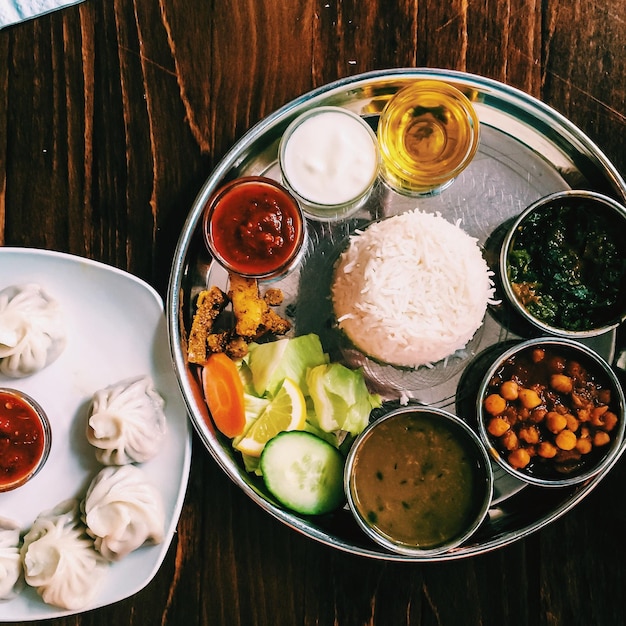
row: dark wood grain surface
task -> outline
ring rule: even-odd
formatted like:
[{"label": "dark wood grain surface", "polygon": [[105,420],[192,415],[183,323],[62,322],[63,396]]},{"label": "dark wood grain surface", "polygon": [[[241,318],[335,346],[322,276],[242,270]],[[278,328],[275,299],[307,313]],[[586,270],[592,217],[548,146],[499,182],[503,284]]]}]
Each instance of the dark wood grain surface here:
[{"label": "dark wood grain surface", "polygon": [[[191,203],[212,168],[239,137],[257,121],[300,94],[335,79],[375,69],[404,66],[451,68],[494,78],[538,97],[580,127],[603,151],[623,176],[626,172],[626,0],[308,0],[87,0],[83,3],[0,31],[0,244],[51,249],[89,257],[132,272],[165,294],[174,247]],[[411,565],[367,560],[335,551],[297,534],[262,511],[231,483],[196,440],[190,482],[177,532],[165,562],[153,581],[137,595],[111,606],[49,623],[61,626],[126,624],[283,625],[564,625],[626,625],[626,460],[622,460],[592,494],[565,516],[538,533],[490,554],[444,564]]]}]

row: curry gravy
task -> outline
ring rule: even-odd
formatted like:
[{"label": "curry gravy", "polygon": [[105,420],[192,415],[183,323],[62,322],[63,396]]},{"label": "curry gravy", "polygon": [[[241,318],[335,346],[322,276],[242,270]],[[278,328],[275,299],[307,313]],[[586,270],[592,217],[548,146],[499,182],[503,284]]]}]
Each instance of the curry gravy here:
[{"label": "curry gravy", "polygon": [[427,548],[435,547],[451,540],[463,533],[472,522],[482,501],[479,491],[482,485],[477,475],[479,465],[477,451],[461,437],[460,428],[436,415],[409,412],[397,415],[378,424],[363,443],[354,461],[353,485],[355,503],[364,518],[381,533],[396,542]]}]

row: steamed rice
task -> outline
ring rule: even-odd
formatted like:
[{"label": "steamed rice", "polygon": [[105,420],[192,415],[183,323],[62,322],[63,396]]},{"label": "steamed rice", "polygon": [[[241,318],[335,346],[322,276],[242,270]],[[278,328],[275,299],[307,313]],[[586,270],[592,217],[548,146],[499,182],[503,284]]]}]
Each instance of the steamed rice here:
[{"label": "steamed rice", "polygon": [[413,210],[375,223],[352,236],[349,244],[338,260],[331,289],[334,311],[339,326],[358,349],[377,360],[400,366],[413,367],[435,363],[464,348],[481,325],[488,305],[494,294],[492,275],[474,238],[440,216]]}]

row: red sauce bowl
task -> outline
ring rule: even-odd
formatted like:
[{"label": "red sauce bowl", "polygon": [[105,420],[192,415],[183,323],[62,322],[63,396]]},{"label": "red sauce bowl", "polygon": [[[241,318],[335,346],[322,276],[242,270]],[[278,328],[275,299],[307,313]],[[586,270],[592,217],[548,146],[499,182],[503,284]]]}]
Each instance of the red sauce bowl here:
[{"label": "red sauce bowl", "polygon": [[207,205],[204,215],[204,236],[207,247],[215,259],[228,271],[251,278],[270,279],[281,277],[295,267],[303,250],[305,239],[305,223],[300,207],[296,199],[281,185],[268,177],[250,176],[236,179],[222,187],[215,193]]},{"label": "red sauce bowl", "polygon": [[8,388],[0,388],[0,492],[10,491],[22,486],[35,476],[45,464],[51,448],[51,429],[47,416],[39,404],[29,396],[17,390]]}]

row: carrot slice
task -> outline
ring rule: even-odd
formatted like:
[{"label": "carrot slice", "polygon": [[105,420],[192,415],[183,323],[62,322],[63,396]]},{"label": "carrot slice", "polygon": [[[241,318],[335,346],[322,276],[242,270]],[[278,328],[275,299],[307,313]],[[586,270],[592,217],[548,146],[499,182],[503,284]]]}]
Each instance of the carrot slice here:
[{"label": "carrot slice", "polygon": [[243,385],[238,373],[237,366],[229,357],[222,353],[215,353],[210,356],[203,366],[202,375],[202,382],[205,399],[218,430],[228,437],[232,438],[242,434],[245,426],[244,392]]}]

